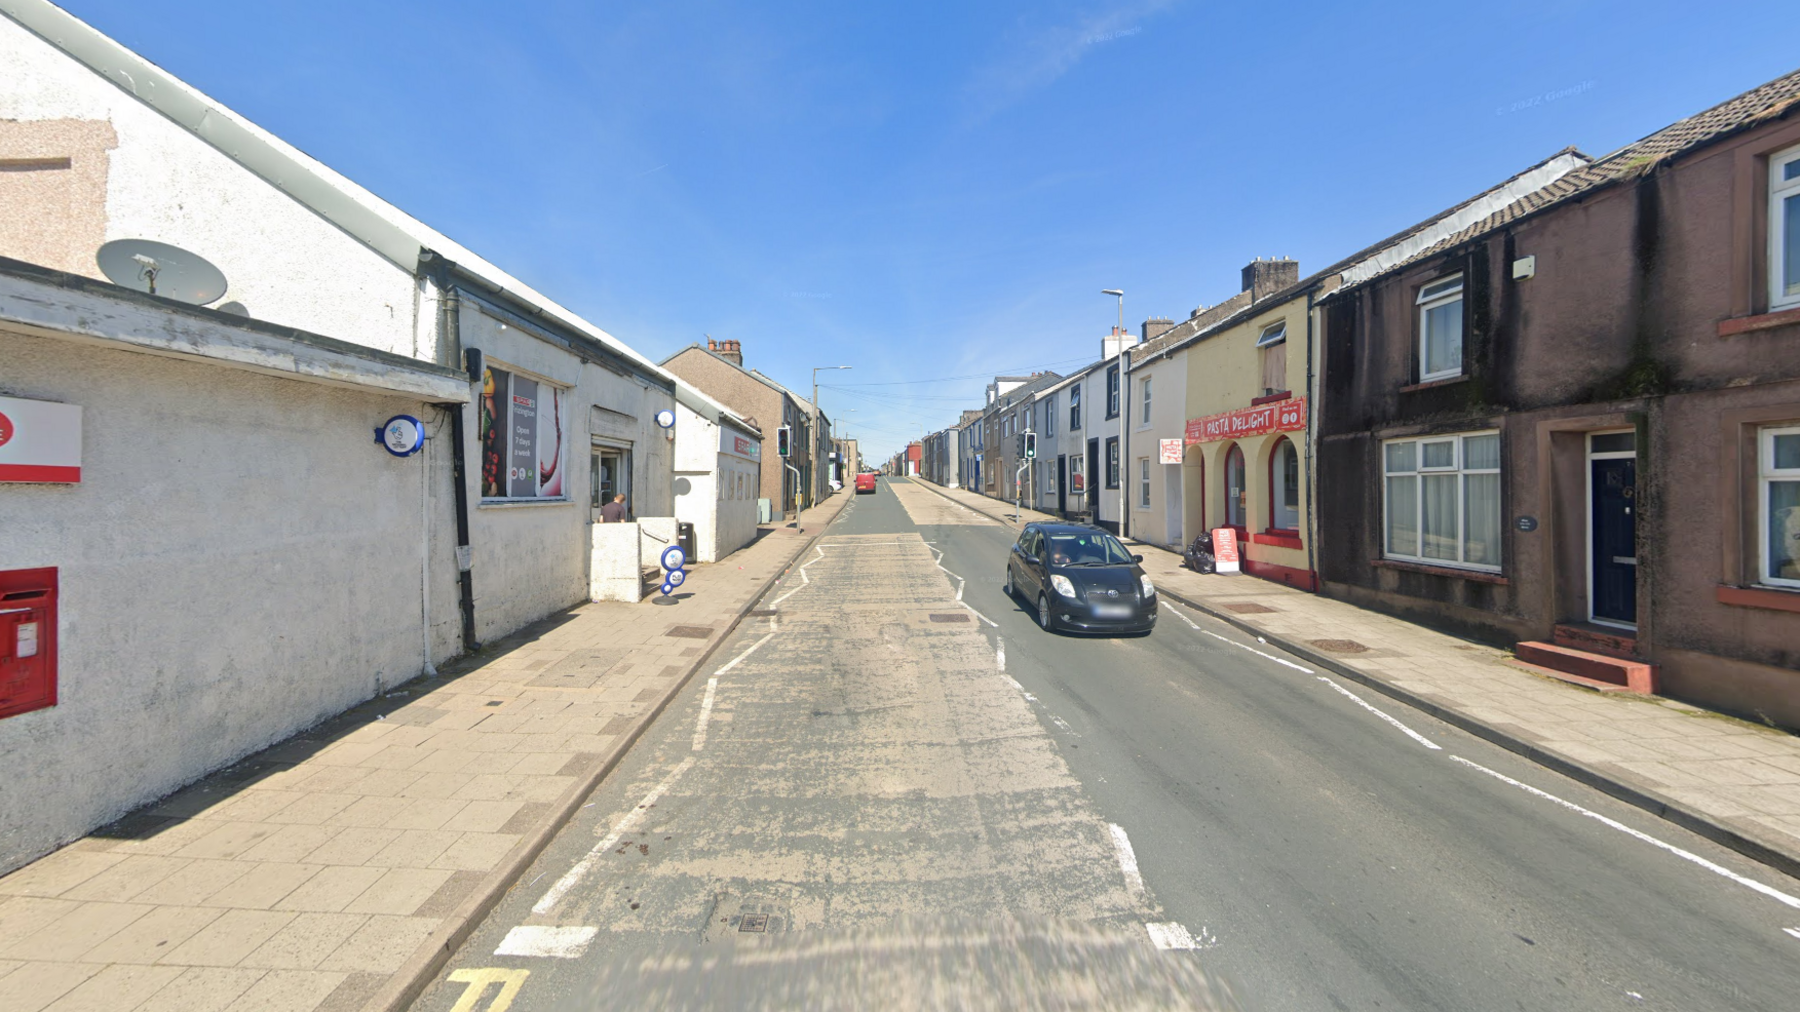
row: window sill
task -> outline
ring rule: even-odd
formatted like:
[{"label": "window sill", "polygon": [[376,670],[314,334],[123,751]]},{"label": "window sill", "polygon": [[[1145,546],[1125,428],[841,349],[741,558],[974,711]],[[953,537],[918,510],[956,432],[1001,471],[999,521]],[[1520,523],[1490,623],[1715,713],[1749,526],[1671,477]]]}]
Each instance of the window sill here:
[{"label": "window sill", "polygon": [[1443,387],[1466,382],[1470,379],[1466,374],[1456,376],[1424,381],[1399,387],[1396,392],[1403,393],[1408,393]]},{"label": "window sill", "polygon": [[1293,396],[1291,391],[1284,391],[1286,390],[1258,397],[1252,398],[1251,402],[1251,406],[1258,406],[1268,403],[1272,403],[1289,399]]},{"label": "window sill", "polygon": [[1755,315],[1728,319],[1719,322],[1717,326],[1718,337],[1724,338],[1741,334],[1800,324],[1800,307]]},{"label": "window sill", "polygon": [[495,500],[482,500],[477,505],[477,509],[506,509],[529,508],[552,506],[567,506],[574,505],[574,500],[567,498],[557,498],[553,499]]},{"label": "window sill", "polygon": [[1304,550],[1304,545],[1297,530],[1290,530],[1268,529],[1253,536],[1252,541],[1256,544],[1298,550]]},{"label": "window sill", "polygon": [[1380,568],[1385,568],[1467,580],[1504,586],[1510,586],[1510,580],[1499,573],[1448,566],[1434,565],[1394,559],[1382,558],[1371,560],[1371,565]]},{"label": "window sill", "polygon": [[1740,587],[1720,584],[1716,591],[1718,601],[1723,604],[1734,606],[1800,613],[1800,589],[1793,590],[1768,587]]}]

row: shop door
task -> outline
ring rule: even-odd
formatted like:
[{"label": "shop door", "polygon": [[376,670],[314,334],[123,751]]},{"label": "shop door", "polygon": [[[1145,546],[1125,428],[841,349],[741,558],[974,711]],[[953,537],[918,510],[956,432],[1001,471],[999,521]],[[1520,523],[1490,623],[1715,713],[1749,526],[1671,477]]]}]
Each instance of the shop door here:
[{"label": "shop door", "polygon": [[1067,494],[1068,472],[1066,455],[1059,455],[1057,459],[1057,510],[1059,516],[1066,516],[1067,510]]},{"label": "shop door", "polygon": [[592,522],[601,522],[601,510],[617,494],[626,494],[627,518],[635,516],[635,505],[630,500],[630,451],[620,448],[597,445],[592,447],[590,461],[590,518]]},{"label": "shop door", "polygon": [[1635,556],[1635,452],[1605,452],[1598,449],[1610,435],[1615,443],[1629,439],[1633,433],[1596,435],[1590,439],[1590,543],[1591,558],[1590,599],[1591,618],[1597,622],[1635,626],[1637,560]]}]

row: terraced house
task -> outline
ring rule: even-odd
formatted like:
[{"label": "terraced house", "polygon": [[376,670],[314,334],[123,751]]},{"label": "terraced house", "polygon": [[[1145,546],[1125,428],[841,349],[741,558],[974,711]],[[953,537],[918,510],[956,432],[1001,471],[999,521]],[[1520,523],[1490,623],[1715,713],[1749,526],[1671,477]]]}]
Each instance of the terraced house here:
[{"label": "terraced house", "polygon": [[1793,726],[1800,725],[1800,187],[1800,72],[1780,78],[1587,164],[1430,245],[1376,263],[1319,298],[1324,373],[1319,411],[1321,524],[1318,572],[1325,593],[1500,642],[1520,641],[1520,657],[1573,678],[1660,685],[1663,693]]}]

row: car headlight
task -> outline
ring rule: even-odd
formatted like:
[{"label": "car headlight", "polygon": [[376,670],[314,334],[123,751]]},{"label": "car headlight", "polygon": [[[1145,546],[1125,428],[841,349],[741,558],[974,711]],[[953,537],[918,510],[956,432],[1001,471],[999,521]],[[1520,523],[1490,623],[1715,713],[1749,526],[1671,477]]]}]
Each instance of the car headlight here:
[{"label": "car headlight", "polygon": [[1143,597],[1148,598],[1154,596],[1155,592],[1155,588],[1151,579],[1148,575],[1143,575],[1141,578]]},{"label": "car headlight", "polygon": [[1051,585],[1056,592],[1067,598],[1073,599],[1077,595],[1070,580],[1064,576],[1052,574],[1051,579]]}]

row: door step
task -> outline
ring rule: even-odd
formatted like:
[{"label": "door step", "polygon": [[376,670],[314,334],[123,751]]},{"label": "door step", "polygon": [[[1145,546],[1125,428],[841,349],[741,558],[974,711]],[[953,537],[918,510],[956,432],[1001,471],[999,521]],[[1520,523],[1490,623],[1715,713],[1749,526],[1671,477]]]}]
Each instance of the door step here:
[{"label": "door step", "polygon": [[1543,642],[1525,641],[1515,645],[1516,665],[1569,682],[1602,691],[1623,691],[1644,694],[1655,694],[1657,689],[1657,673],[1654,666],[1643,661],[1606,655]]},{"label": "door step", "polygon": [[1588,623],[1558,623],[1553,630],[1553,644],[1560,647],[1634,661],[1640,660],[1636,652],[1635,633]]}]

